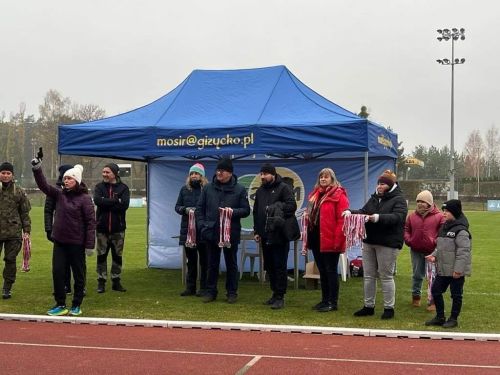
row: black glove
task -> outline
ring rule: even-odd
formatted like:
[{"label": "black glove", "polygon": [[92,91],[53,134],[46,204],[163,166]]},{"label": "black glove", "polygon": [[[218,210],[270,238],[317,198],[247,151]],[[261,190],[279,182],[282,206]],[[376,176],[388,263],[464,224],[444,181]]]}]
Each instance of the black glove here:
[{"label": "black glove", "polygon": [[53,242],[53,240],[51,236],[52,232],[53,231],[49,230],[47,231],[46,232],[47,241],[48,240],[51,242]]},{"label": "black glove", "polygon": [[38,158],[40,161],[43,160],[43,149],[44,148],[40,147],[37,153],[36,158]]}]

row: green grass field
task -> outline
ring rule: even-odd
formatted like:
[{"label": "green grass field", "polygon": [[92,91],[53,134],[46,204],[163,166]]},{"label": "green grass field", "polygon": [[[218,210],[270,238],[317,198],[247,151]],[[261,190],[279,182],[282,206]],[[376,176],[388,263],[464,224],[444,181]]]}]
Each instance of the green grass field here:
[{"label": "green grass field", "polygon": [[[124,293],[112,292],[109,285],[105,294],[96,294],[95,256],[87,258],[88,268],[87,282],[88,294],[82,305],[84,316],[101,317],[157,319],[303,325],[384,329],[425,330],[424,321],[432,317],[432,313],[427,312],[424,307],[418,308],[411,307],[411,273],[408,249],[404,248],[399,256],[396,280],[397,294],[395,320],[381,321],[380,294],[375,317],[355,318],[351,314],[363,305],[362,278],[353,278],[340,285],[339,311],[327,313],[319,313],[311,310],[312,306],[320,300],[320,290],[294,290],[291,283],[287,294],[285,310],[273,311],[261,303],[270,296],[269,285],[262,286],[257,279],[245,275],[240,283],[238,304],[230,305],[225,302],[223,276],[220,285],[220,298],[214,303],[204,304],[197,297],[178,297],[182,289],[180,270],[147,269],[145,209],[132,208],[128,212],[128,227],[125,248],[123,282],[128,291]],[[499,242],[496,231],[500,226],[500,213],[482,212],[467,212],[473,237],[473,275],[465,281],[464,300],[458,331],[466,332],[500,333],[500,315],[497,310],[500,305],[500,279],[496,270],[500,261]],[[31,272],[18,272],[17,281],[13,288],[13,297],[9,300],[0,300],[0,313],[43,314],[54,304],[52,296],[51,259],[51,244],[44,238],[42,208],[36,206],[32,211],[33,222]],[[450,307],[450,299],[448,293],[445,299],[448,312]],[[20,267],[21,255],[17,260]]]}]

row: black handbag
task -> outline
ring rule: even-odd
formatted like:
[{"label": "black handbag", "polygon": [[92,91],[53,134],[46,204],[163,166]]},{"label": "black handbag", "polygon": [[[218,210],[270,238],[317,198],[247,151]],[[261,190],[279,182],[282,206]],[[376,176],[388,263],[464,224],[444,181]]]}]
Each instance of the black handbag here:
[{"label": "black handbag", "polygon": [[285,223],[283,228],[283,232],[285,237],[288,241],[294,241],[299,239],[301,235],[300,228],[297,219],[295,215],[285,219]]}]

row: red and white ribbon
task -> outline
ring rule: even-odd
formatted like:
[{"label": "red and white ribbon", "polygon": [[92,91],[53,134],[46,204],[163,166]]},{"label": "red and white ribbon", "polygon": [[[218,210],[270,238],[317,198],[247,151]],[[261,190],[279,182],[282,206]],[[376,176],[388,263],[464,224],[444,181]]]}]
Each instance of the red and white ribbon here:
[{"label": "red and white ribbon", "polygon": [[23,260],[21,270],[23,272],[27,272],[30,270],[30,266],[31,248],[31,241],[29,236],[26,232],[24,235],[23,233]]},{"label": "red and white ribbon", "polygon": [[309,217],[307,212],[305,210],[301,218],[301,233],[302,247],[301,254],[306,257],[308,251],[307,246],[307,234]]},{"label": "red and white ribbon", "polygon": [[353,214],[344,216],[343,232],[346,238],[346,249],[355,246],[361,246],[362,240],[366,238],[366,234],[365,223],[369,217],[367,215],[357,214]]},{"label": "red and white ribbon", "polygon": [[428,280],[427,297],[428,305],[430,305],[434,303],[433,299],[431,289],[432,291],[432,285],[434,281],[436,273],[436,270],[435,263],[427,261],[426,262],[426,275]]},{"label": "red and white ribbon", "polygon": [[196,227],[195,210],[191,209],[188,213],[188,227],[187,238],[185,244],[186,247],[191,248],[195,248],[196,246]]},{"label": "red and white ribbon", "polygon": [[219,242],[218,246],[221,248],[225,247],[230,249],[231,245],[231,221],[232,217],[233,209],[229,207],[225,207],[223,208],[219,208],[219,221],[220,225],[219,230],[220,235],[219,236]]}]

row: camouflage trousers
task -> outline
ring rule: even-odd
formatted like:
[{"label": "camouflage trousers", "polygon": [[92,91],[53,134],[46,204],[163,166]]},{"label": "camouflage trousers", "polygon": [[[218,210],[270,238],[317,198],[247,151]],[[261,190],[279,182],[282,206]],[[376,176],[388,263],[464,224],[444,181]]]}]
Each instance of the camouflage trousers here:
[{"label": "camouflage trousers", "polygon": [[10,240],[0,240],[0,254],[3,248],[4,252],[4,259],[5,265],[3,271],[3,278],[4,280],[3,289],[10,290],[16,279],[16,259],[21,249],[22,245],[22,239],[12,239]]},{"label": "camouflage trousers", "polygon": [[110,249],[111,251],[112,260],[111,273],[111,279],[119,279],[122,271],[122,259],[125,236],[125,232],[120,232],[111,234],[101,233],[97,233],[97,245],[96,249],[97,255],[97,271],[98,279],[106,280],[108,275],[107,270],[107,259]]}]

